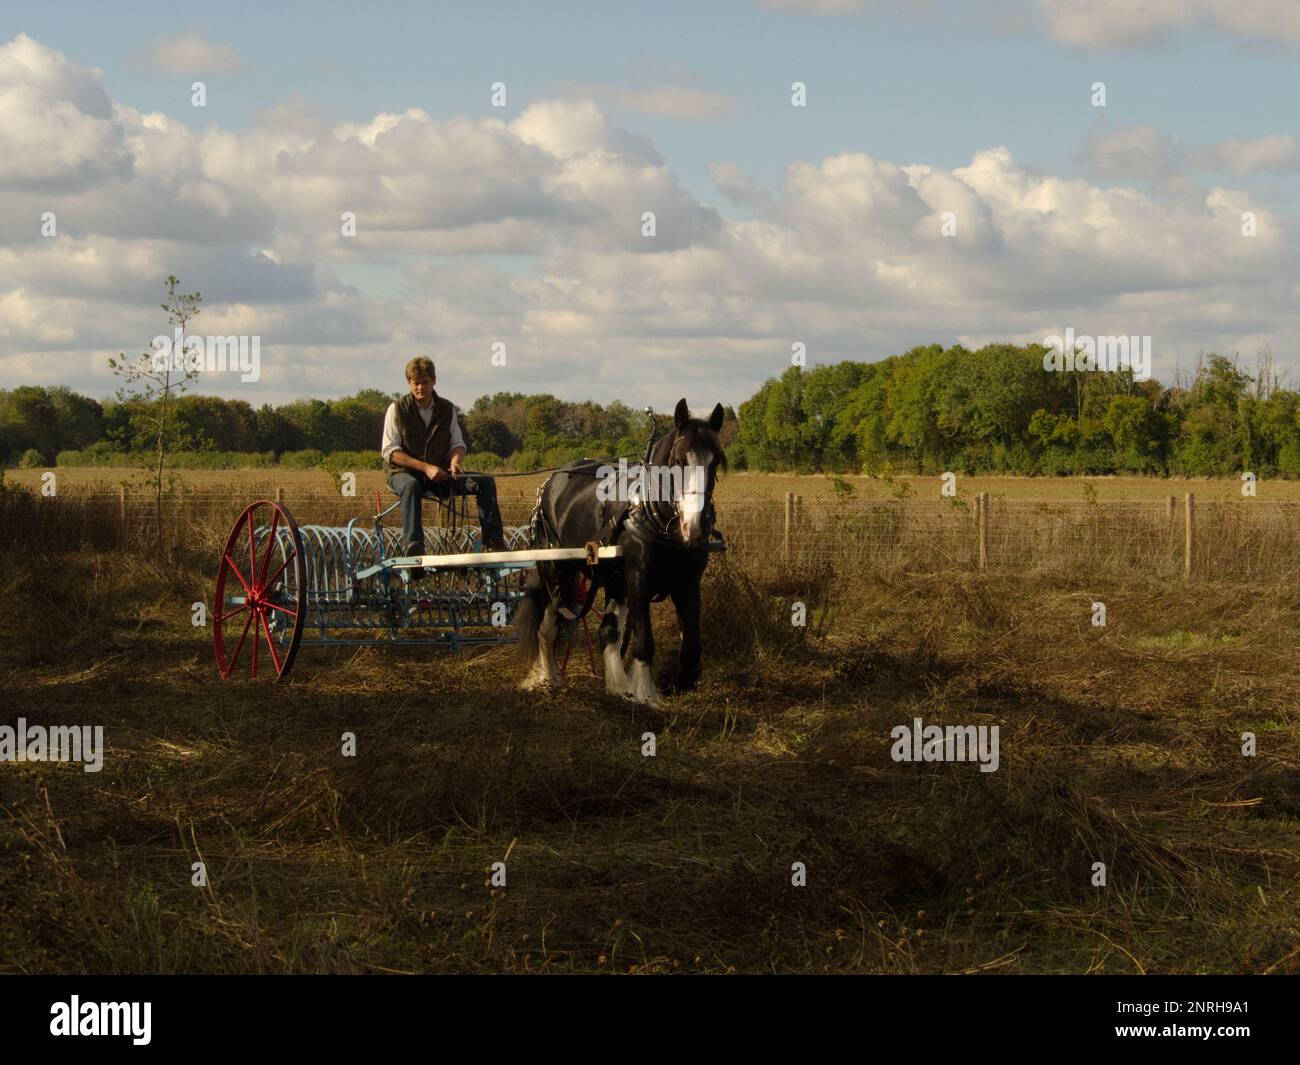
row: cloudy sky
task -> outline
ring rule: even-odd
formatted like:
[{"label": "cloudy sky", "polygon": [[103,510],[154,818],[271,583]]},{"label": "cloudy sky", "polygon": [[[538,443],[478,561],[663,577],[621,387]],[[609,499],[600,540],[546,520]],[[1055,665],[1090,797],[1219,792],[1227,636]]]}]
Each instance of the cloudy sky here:
[{"label": "cloudy sky", "polygon": [[[262,380],[208,374],[198,390],[261,403],[400,387],[408,358],[428,353],[439,365],[439,391],[466,407],[483,392],[515,390],[668,408],[683,394],[695,408],[740,401],[790,364],[791,344],[805,343],[808,363],[879,359],[923,343],[1037,342],[1050,333],[1151,335],[1158,378],[1212,350],[1253,355],[1265,341],[1300,386],[1300,3],[1290,0],[1005,0],[976,4],[837,0],[451,5],[351,1],[337,4],[10,4],[0,16],[0,386],[62,383],[101,397],[115,389],[107,357],[142,352],[164,328],[162,279],[171,272],[205,297],[198,332],[261,336]],[[792,105],[793,83],[806,85],[806,107]],[[356,236],[341,233],[344,212],[356,214]],[[204,83],[207,106],[193,105],[193,83]],[[42,235],[44,213],[55,213],[56,235]],[[492,365],[493,344],[505,344],[505,366]]]}]

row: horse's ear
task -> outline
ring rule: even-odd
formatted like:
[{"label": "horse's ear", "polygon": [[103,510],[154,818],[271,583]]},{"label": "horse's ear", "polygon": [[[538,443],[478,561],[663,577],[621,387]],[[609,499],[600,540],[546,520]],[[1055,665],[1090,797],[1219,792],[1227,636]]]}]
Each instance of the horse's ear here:
[{"label": "horse's ear", "polygon": [[674,418],[677,429],[680,430],[684,429],[689,419],[689,409],[685,398],[682,398],[677,405],[674,412]]},{"label": "horse's ear", "polygon": [[712,411],[709,421],[709,427],[715,434],[720,431],[724,420],[724,411],[722,406],[719,402]]}]

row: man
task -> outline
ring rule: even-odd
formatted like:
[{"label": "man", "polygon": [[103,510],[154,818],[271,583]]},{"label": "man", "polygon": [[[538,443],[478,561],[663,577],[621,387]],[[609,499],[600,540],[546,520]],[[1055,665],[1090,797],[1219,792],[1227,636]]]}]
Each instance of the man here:
[{"label": "man", "polygon": [[[466,448],[453,403],[435,393],[435,365],[426,357],[415,357],[405,368],[410,392],[388,407],[383,431],[382,454],[389,488],[400,497],[407,556],[425,554],[421,510],[422,494],[429,490],[446,500],[451,494],[476,496],[484,550],[503,550],[505,546],[494,480],[486,476],[461,476],[461,465]],[[417,578],[422,575],[418,570],[412,574]]]}]

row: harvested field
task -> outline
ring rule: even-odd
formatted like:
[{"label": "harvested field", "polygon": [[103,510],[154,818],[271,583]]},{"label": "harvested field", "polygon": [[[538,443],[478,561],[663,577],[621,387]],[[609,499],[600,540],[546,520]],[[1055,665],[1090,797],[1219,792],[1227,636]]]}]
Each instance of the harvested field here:
[{"label": "harvested field", "polygon": [[[779,564],[780,538],[719,493],[719,521],[735,546],[705,574],[705,683],[658,713],[605,696],[576,649],[565,689],[545,696],[516,691],[517,670],[508,647],[453,656],[400,648],[308,649],[283,684],[216,680],[208,630],[190,625],[190,604],[211,598],[221,515],[195,516],[168,556],[89,540],[53,552],[8,509],[0,574],[0,680],[29,724],[104,724],[104,770],[48,763],[9,764],[0,775],[1,956],[6,972],[1253,972],[1300,972],[1300,729],[1293,694],[1300,677],[1300,596],[1289,583],[1215,571],[1184,580],[1136,566],[1097,570],[1088,559],[979,573],[936,556],[854,567],[811,556]],[[967,763],[903,763],[891,759],[891,729],[924,723],[999,726],[998,771]],[[671,666],[677,636],[669,608],[656,615],[662,669]],[[193,862],[206,863],[208,886],[191,886]],[[340,755],[343,733],[356,734],[357,757]],[[795,602],[808,606],[807,626],[789,624]],[[489,883],[495,861],[506,862],[505,888]],[[807,887],[791,886],[794,862],[805,863]],[[1256,736],[1257,754],[1242,757],[1244,732]],[[1105,602],[1106,626],[1093,626],[1094,602]],[[1106,863],[1106,887],[1094,886],[1094,862]],[[227,485],[230,504],[257,489]],[[656,735],[655,757],[642,755],[645,732]]]}]

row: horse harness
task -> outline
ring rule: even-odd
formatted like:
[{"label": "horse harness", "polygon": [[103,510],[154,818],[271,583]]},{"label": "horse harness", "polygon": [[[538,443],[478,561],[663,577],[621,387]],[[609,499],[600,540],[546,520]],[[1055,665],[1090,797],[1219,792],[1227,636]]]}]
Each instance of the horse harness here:
[{"label": "horse harness", "polygon": [[[566,606],[559,576],[554,563],[539,563],[538,571],[553,605],[562,617],[574,621],[581,619],[590,610],[596,591],[593,571],[598,563],[598,548],[616,543],[622,530],[644,543],[672,550],[684,550],[688,547],[672,535],[673,525],[680,519],[675,509],[666,519],[654,500],[644,500],[637,498],[629,500],[597,500],[595,517],[598,529],[595,538],[586,543],[586,562],[589,572],[586,596],[576,613]],[[560,537],[545,514],[542,499],[553,474],[539,488],[529,524],[533,547],[558,547]],[[706,505],[705,517],[710,528],[715,517],[711,498]],[[581,476],[589,471],[576,469],[556,471]],[[652,602],[662,601],[667,596],[666,592],[653,597]],[[630,469],[649,466],[648,458]],[[651,448],[647,445],[647,457]]]}]

